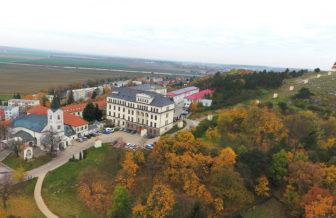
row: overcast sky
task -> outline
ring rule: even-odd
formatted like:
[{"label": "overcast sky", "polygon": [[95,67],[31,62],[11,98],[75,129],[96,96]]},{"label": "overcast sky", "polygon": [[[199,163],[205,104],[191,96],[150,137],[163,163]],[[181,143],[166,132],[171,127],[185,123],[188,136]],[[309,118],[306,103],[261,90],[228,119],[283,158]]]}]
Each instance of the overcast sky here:
[{"label": "overcast sky", "polygon": [[0,45],[109,55],[187,61],[196,61],[229,64],[239,64],[262,65],[285,67],[305,67],[309,68],[318,67],[328,70],[336,59],[336,0],[278,0],[206,0],[202,1],[190,0],[86,0],[2,0],[0,6]]}]

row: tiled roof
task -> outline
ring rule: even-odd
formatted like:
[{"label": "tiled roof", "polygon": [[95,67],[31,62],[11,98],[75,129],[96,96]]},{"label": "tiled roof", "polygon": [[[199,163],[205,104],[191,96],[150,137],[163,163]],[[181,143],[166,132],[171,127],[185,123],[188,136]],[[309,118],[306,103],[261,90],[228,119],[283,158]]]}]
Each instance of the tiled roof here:
[{"label": "tiled roof", "polygon": [[198,100],[204,98],[205,95],[212,94],[213,92],[213,90],[207,89],[205,90],[203,90],[197,93],[191,95],[187,97],[186,98],[186,99],[191,100]]},{"label": "tiled roof", "polygon": [[[88,103],[82,103],[80,104],[75,104],[67,105],[63,107],[62,108],[64,112],[70,112],[68,113],[77,112],[83,111],[87,104]],[[102,101],[91,102],[95,105],[98,104],[98,107],[101,109],[105,109],[106,107],[106,100],[102,100]]]},{"label": "tiled roof", "polygon": [[64,124],[71,126],[80,126],[88,124],[88,122],[83,119],[79,117],[68,113],[64,113]]},{"label": "tiled roof", "polygon": [[25,128],[31,130],[35,132],[40,132],[44,129],[48,122],[47,120],[47,116],[43,115],[39,115],[31,114],[26,116],[20,117],[14,120],[13,121],[11,126],[14,128],[20,127]]},{"label": "tiled roof", "polygon": [[172,100],[169,98],[157,93],[148,91],[141,91],[133,89],[126,87],[122,87],[120,88],[116,88],[110,93],[110,97],[111,97],[128,101],[132,102],[136,102],[136,95],[139,94],[145,94],[150,96],[154,99],[153,100],[149,105],[158,107],[162,107],[168,105],[173,104]]},{"label": "tiled roof", "polygon": [[27,110],[27,114],[30,115],[28,114],[43,115],[47,115],[47,112],[48,108],[40,105],[32,107],[31,108]]},{"label": "tiled roof", "polygon": [[153,84],[140,84],[142,85],[134,86],[133,86],[129,88],[135,89],[141,91],[147,91],[160,89],[164,89],[165,87],[159,85]]},{"label": "tiled roof", "polygon": [[191,87],[188,87],[180,89],[167,93],[167,96],[172,97],[183,94],[184,93],[198,89],[198,88],[194,86],[189,86]]}]

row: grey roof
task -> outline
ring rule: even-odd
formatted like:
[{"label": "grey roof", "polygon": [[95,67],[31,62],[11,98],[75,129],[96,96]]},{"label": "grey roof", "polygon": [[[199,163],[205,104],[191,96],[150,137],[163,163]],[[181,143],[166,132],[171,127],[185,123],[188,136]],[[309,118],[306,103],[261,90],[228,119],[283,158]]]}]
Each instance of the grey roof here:
[{"label": "grey roof", "polygon": [[153,84],[140,84],[142,85],[134,86],[133,86],[129,88],[135,89],[141,91],[149,91],[155,89],[164,89],[164,87],[159,85]]},{"label": "grey roof", "polygon": [[189,86],[191,87],[187,87],[170,92],[173,93],[177,95],[179,95],[186,92],[196,89],[198,89],[198,88],[194,86]]},{"label": "grey roof", "polygon": [[88,130],[91,131],[89,130],[94,130],[98,129],[98,126],[95,124],[90,124],[92,125],[88,125]]},{"label": "grey roof", "polygon": [[125,87],[120,87],[122,88],[117,88],[113,90],[110,94],[110,97],[116,98],[132,102],[136,102],[136,94],[145,94],[150,96],[154,98],[152,102],[149,104],[148,105],[159,107],[163,107],[164,106],[173,104],[173,101],[169,98],[157,93],[148,91],[142,91]]},{"label": "grey roof", "polygon": [[16,119],[12,122],[12,128],[22,127],[33,131],[36,132],[42,132],[43,128],[44,129],[48,122],[47,120],[47,116],[45,115],[39,115],[31,114],[26,116],[20,117]]},{"label": "grey roof", "polygon": [[19,131],[12,136],[15,137],[20,137],[24,143],[26,142],[30,142],[35,140],[33,136],[29,134],[29,133],[22,130]]},{"label": "grey roof", "polygon": [[76,133],[72,127],[68,125],[64,125],[64,134],[68,137],[76,134]]}]

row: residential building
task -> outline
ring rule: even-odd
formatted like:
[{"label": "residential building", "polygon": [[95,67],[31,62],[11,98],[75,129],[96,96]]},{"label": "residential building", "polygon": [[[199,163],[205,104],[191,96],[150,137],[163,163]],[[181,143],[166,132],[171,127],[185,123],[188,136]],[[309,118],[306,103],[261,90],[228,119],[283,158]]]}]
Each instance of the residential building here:
[{"label": "residential building", "polygon": [[0,120],[9,120],[17,118],[19,115],[19,111],[20,111],[18,106],[0,106]]},{"label": "residential building", "polygon": [[167,91],[166,87],[160,86],[161,85],[151,84],[141,84],[141,85],[129,87],[135,89],[139,91],[148,91],[155,92],[162,95],[166,95],[167,93]]},{"label": "residential building", "polygon": [[123,87],[128,85],[129,84],[130,80],[124,80],[122,81],[116,81],[111,83],[112,86],[115,87]]},{"label": "residential building", "polygon": [[39,100],[34,100],[18,99],[12,99],[8,100],[8,106],[14,106],[12,107],[18,106],[18,107],[26,109],[27,108],[39,105],[40,104]]},{"label": "residential building", "polygon": [[146,130],[148,136],[159,136],[166,132],[173,127],[174,108],[175,108],[174,102],[169,98],[155,92],[141,91],[126,87],[114,89],[107,98],[107,107],[106,111],[107,115],[106,118],[110,120],[115,125],[124,128],[135,130],[142,133]]},{"label": "residential building", "polygon": [[84,100],[89,100],[91,98],[92,94],[96,89],[99,92],[96,94],[101,95],[103,92],[103,86],[100,86],[96,87],[92,87],[79,89],[69,90],[68,89],[67,96],[71,90],[73,92],[73,96],[75,101]]},{"label": "residential building", "polygon": [[172,98],[176,104],[183,102],[184,98],[185,98],[191,95],[199,92],[199,88],[198,88],[194,86],[189,86],[191,87],[186,87],[181,89],[170,92],[167,93],[167,96]]}]

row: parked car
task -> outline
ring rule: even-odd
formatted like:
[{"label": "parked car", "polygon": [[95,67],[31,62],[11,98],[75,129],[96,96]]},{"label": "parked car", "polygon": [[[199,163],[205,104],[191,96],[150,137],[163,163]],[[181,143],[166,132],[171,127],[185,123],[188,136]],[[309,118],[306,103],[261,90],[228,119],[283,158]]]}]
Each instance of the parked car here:
[{"label": "parked car", "polygon": [[145,147],[147,149],[151,149],[149,150],[153,149],[154,145],[152,144],[146,144]]},{"label": "parked car", "polygon": [[107,131],[105,128],[102,133],[105,134],[111,134],[112,132],[111,131]]},{"label": "parked car", "polygon": [[134,134],[138,133],[137,132],[136,130],[133,130],[129,133]]},{"label": "parked car", "polygon": [[114,133],[114,129],[109,127],[108,127],[104,129],[106,130],[104,131],[108,131],[112,133],[113,131]]}]

